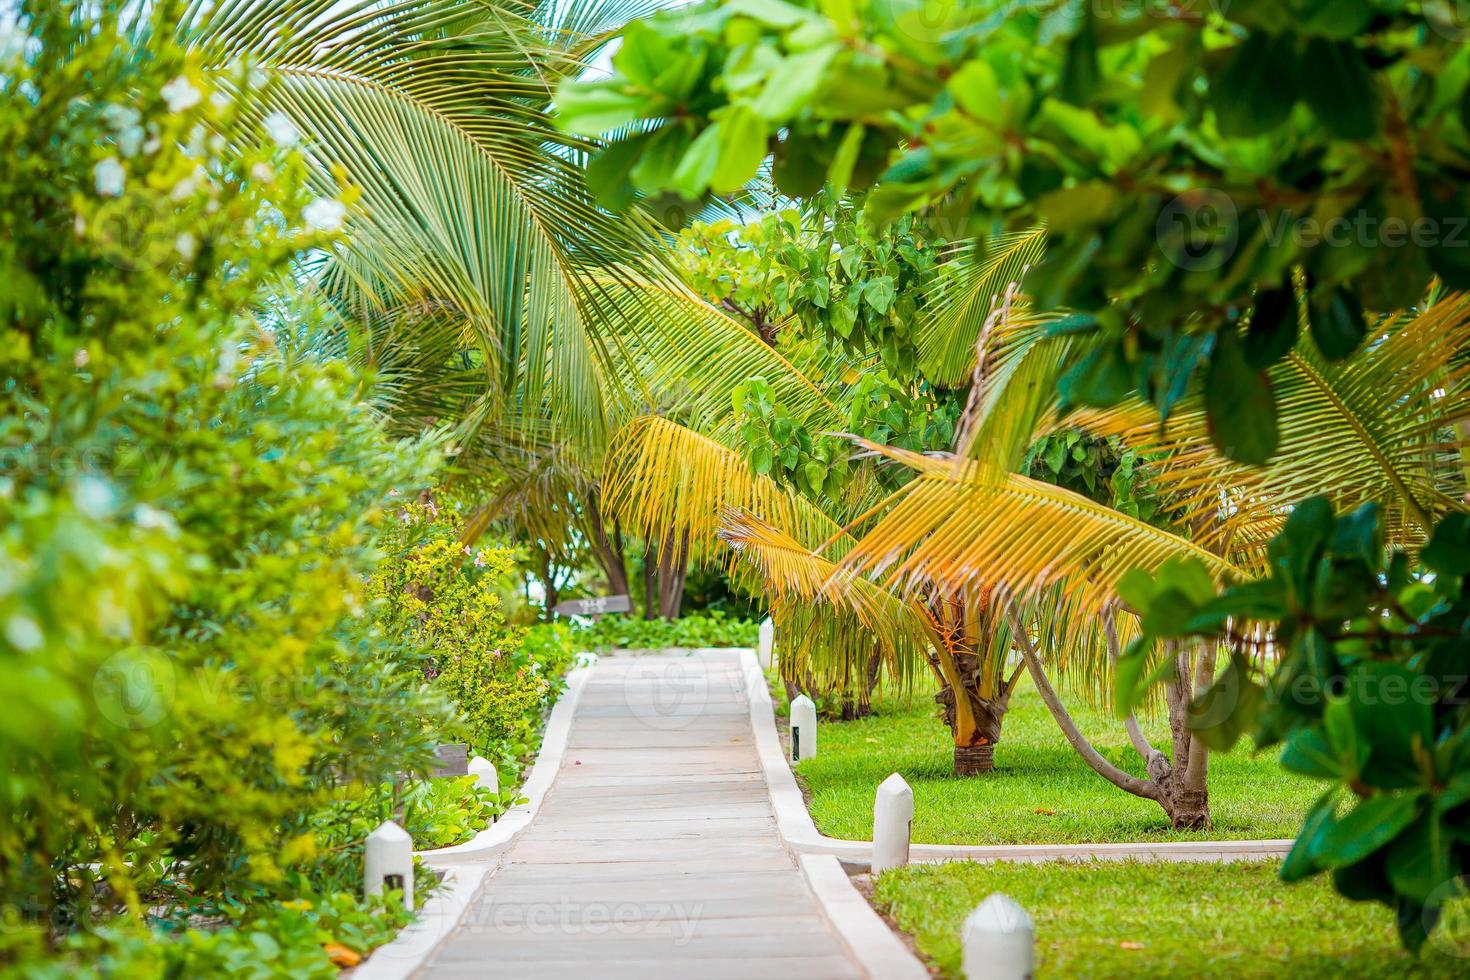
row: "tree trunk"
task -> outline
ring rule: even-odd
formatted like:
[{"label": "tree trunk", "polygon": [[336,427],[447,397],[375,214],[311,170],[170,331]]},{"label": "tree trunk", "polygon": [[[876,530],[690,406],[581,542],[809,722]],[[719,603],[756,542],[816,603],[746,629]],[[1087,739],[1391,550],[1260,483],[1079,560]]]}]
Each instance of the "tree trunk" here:
[{"label": "tree trunk", "polygon": [[[1188,727],[1188,711],[1194,688],[1213,679],[1215,657],[1211,647],[1203,651],[1194,671],[1190,672],[1187,654],[1171,645],[1165,655],[1176,657],[1176,679],[1165,685],[1173,748],[1173,762],[1147,743],[1134,717],[1124,720],[1130,740],[1144,761],[1148,778],[1140,779],[1125,772],[1104,759],[1079,730],[1047,679],[1036,651],[1014,606],[1006,608],[1014,642],[1023,658],[1038,691],[1068,741],[1093,770],[1124,791],[1159,803],[1175,829],[1207,829],[1210,825],[1207,776],[1208,768],[1208,748],[1192,735]],[[1102,619],[1111,659],[1115,662],[1120,654],[1113,613],[1110,609]]]},{"label": "tree trunk", "polygon": [[954,775],[967,776],[990,772],[994,767],[993,759],[995,744],[990,743],[967,746],[955,745],[953,751],[953,765]]},{"label": "tree trunk", "polygon": [[954,685],[947,679],[933,700],[942,707],[944,721],[954,737],[953,773],[957,776],[969,776],[991,771],[994,767],[994,748],[1001,736],[1003,719],[1009,705],[1009,696],[1019,672],[992,697],[987,697],[978,687],[982,663],[964,623],[959,623],[950,636],[948,651],[961,684],[961,693],[969,707],[970,724],[962,729]]},{"label": "tree trunk", "polygon": [[658,556],[658,583],[659,615],[666,619],[675,619],[680,615],[688,562],[688,534],[686,530],[677,540],[665,540]]},{"label": "tree trunk", "polygon": [[553,610],[559,601],[559,590],[556,584],[554,571],[549,551],[541,550],[541,575],[545,597],[545,604],[544,613],[546,621],[551,621],[554,617]]},{"label": "tree trunk", "polygon": [[584,503],[594,556],[604,574],[609,595],[626,595],[629,591],[629,586],[621,527],[616,521],[610,535],[602,519],[599,496],[595,491],[590,493]]},{"label": "tree trunk", "polygon": [[643,560],[644,610],[644,619],[648,621],[656,619],[658,610],[657,601],[657,571],[656,546],[654,542],[650,541],[645,545],[645,552]]}]

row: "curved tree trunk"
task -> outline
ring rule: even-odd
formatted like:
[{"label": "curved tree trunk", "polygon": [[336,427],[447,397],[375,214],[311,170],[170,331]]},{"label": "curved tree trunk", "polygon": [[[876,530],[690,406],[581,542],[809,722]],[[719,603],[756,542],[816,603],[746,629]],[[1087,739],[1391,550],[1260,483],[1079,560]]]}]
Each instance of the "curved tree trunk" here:
[{"label": "curved tree trunk", "polygon": [[[1191,673],[1186,655],[1172,648],[1168,653],[1178,658],[1176,665],[1177,679],[1165,685],[1173,746],[1172,761],[1150,745],[1132,715],[1124,722],[1131,742],[1145,762],[1147,778],[1134,777],[1106,761],[1080,731],[1052,687],[1016,608],[1012,605],[1005,610],[1012,629],[1012,638],[1034,680],[1037,690],[1069,742],[1093,770],[1125,792],[1158,802],[1176,829],[1204,829],[1210,826],[1208,791],[1208,748],[1188,731],[1188,712],[1193,690],[1212,681],[1215,661],[1212,649],[1204,651]],[[1113,612],[1104,615],[1103,626],[1111,658],[1116,662],[1119,652]]]}]

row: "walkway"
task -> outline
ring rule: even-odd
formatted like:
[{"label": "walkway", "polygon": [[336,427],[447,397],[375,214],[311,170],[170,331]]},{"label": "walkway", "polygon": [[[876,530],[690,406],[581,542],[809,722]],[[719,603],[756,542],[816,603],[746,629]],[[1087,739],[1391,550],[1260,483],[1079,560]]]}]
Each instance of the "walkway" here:
[{"label": "walkway", "polygon": [[437,980],[502,977],[590,980],[763,980],[770,977],[833,980],[863,976],[840,940],[832,933],[789,850],[780,841],[753,740],[739,656],[734,650],[600,659],[576,708],[566,759],[535,820],[503,855],[501,869],[486,879],[456,930],[417,975]]}]

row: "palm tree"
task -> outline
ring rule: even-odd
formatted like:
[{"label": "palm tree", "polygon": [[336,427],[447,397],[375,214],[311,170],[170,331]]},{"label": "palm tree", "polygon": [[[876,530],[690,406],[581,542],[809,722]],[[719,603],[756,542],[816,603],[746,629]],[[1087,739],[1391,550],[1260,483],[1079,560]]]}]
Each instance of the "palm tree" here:
[{"label": "palm tree", "polygon": [[[814,518],[793,495],[752,476],[736,452],[669,423],[636,422],[612,454],[604,479],[610,502],[629,521],[660,500],[667,517],[733,548],[777,604],[818,603],[848,611],[856,624],[904,640],[893,647],[930,651],[941,668],[970,664],[956,657],[954,615],[947,629],[938,609],[960,609],[990,631],[990,650],[1014,645],[1065,735],[1096,771],[1128,792],[1158,801],[1179,827],[1208,823],[1208,749],[1189,731],[1189,708],[1217,679],[1215,648],[1177,649],[1165,695],[1174,740],[1170,757],[1150,746],[1131,717],[1124,722],[1149,776],[1134,777],[1103,760],[1072,723],[1042,664],[1098,690],[1133,626],[1120,618],[1120,586],[1133,568],[1149,571],[1191,557],[1218,582],[1251,578],[1263,571],[1263,546],[1295,499],[1325,491],[1342,509],[1377,500],[1389,510],[1394,543],[1414,548],[1437,516],[1465,506],[1464,446],[1454,425],[1470,416],[1470,389],[1461,352],[1470,338],[1470,301],[1450,295],[1415,313],[1385,317],[1366,353],[1342,365],[1325,362],[1307,339],[1267,372],[1280,403],[1282,438],[1279,456],[1264,468],[1250,469],[1224,460],[1212,449],[1199,394],[1182,400],[1165,430],[1140,402],[1058,417],[1054,381],[1087,348],[1087,339],[1023,314],[1020,302],[995,304],[971,335],[980,340],[967,423],[956,454],[941,459],[868,444],[864,448],[911,469],[915,476],[867,513],[844,523]],[[1072,493],[1015,474],[1025,447],[1035,436],[1065,423],[1120,437],[1160,459],[1159,481],[1171,520],[1191,536],[1151,526]],[[1011,683],[994,672],[1002,656],[978,656],[974,688],[992,718],[1002,715]],[[812,643],[798,648],[848,679],[855,663],[851,651]],[[1010,628],[1000,643],[997,619]]]}]

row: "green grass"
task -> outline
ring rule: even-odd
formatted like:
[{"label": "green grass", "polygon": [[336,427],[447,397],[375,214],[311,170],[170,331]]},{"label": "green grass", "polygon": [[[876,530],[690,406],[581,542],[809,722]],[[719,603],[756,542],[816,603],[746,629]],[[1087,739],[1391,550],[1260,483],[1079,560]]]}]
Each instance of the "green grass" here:
[{"label": "green grass", "polygon": [[1335,895],[1325,879],[1287,885],[1276,878],[1277,864],[1156,864],[1094,863],[916,865],[886,873],[876,881],[875,902],[914,938],[920,950],[946,976],[961,977],[961,923],[990,892],[1005,892],[1027,909],[1036,925],[1037,976],[1096,977],[1354,977],[1463,977],[1470,973],[1470,938],[1463,899],[1448,908],[1445,923],[1417,960],[1400,950],[1392,912],[1382,905],[1349,902]]},{"label": "green grass", "polygon": [[[914,842],[951,844],[1076,843],[1195,839],[1294,838],[1304,813],[1321,790],[1321,785],[1283,771],[1273,754],[1253,755],[1245,745],[1211,758],[1210,781],[1213,830],[1201,832],[1172,831],[1159,805],[1124,793],[1091,771],[1065,740],[1029,683],[1016,690],[995,755],[995,772],[960,779],[952,776],[952,740],[923,695],[878,700],[878,716],[854,722],[825,722],[820,726],[817,757],[798,764],[797,773],[809,791],[811,815],[824,834],[847,839],[871,839],[873,792],[888,774],[898,772],[911,784],[915,795]],[[1121,768],[1142,775],[1142,765],[1119,723],[1103,710],[1091,710],[1072,697],[1068,708],[1102,754]],[[1156,747],[1168,752],[1165,722],[1144,724]]]}]

